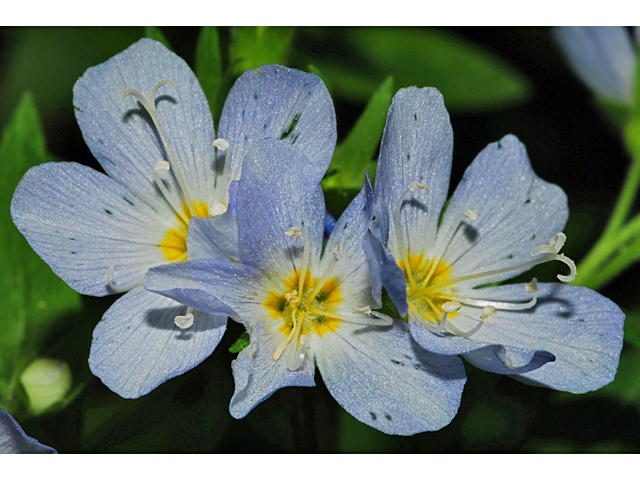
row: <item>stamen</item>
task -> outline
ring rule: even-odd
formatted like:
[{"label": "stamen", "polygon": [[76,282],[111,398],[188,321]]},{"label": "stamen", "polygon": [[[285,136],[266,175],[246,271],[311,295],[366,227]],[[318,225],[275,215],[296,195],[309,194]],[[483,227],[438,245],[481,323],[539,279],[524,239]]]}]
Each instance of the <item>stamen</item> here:
[{"label": "stamen", "polygon": [[288,344],[292,339],[297,326],[297,319],[296,315],[297,309],[292,309],[292,318],[293,322],[292,327],[290,333],[279,345],[273,355],[274,360],[278,360],[286,348]]},{"label": "stamen", "polygon": [[412,288],[415,289],[415,283],[409,262],[408,253],[408,242],[406,242],[402,231],[401,218],[401,212],[403,203],[407,195],[416,191],[416,190],[427,189],[427,185],[420,183],[415,179],[400,197],[396,205],[393,219],[398,248],[405,266],[406,273]]},{"label": "stamen", "polygon": [[488,305],[483,308],[481,315],[481,319],[486,322],[489,323],[493,321],[497,315],[497,310],[494,306]]},{"label": "stamen", "polygon": [[372,310],[371,310],[370,306],[363,306],[365,307],[360,307],[353,311],[355,312],[352,313],[357,314],[371,314]]},{"label": "stamen", "polygon": [[222,176],[225,182],[226,187],[230,182],[230,168],[231,158],[230,145],[226,139],[218,138],[213,142],[213,146],[219,150],[225,152],[223,169]]},{"label": "stamen", "polygon": [[[306,312],[300,312],[297,322],[295,326],[291,340],[293,343],[293,348],[291,348],[287,359],[287,366],[290,371],[295,371],[299,366],[296,367],[299,361],[297,353],[298,349],[298,339],[300,335],[301,326],[302,326]],[[304,360],[304,356],[303,354],[302,360]]]},{"label": "stamen", "polygon": [[286,293],[284,296],[291,308],[295,308],[300,302],[300,300],[298,296],[298,291],[294,289],[292,293]]},{"label": "stamen", "polygon": [[224,203],[217,200],[212,200],[209,204],[209,214],[212,216],[216,216],[224,214],[227,210],[227,206]]},{"label": "stamen", "polygon": [[535,296],[539,295],[539,291],[537,279],[535,277],[527,284],[525,284],[525,291],[529,294]]},{"label": "stamen", "polygon": [[492,306],[501,310],[523,310],[531,308],[537,303],[537,297],[535,296],[529,301],[525,303],[512,303],[478,299],[468,298],[450,295],[433,295],[433,298],[441,298],[455,300],[463,304],[472,306],[481,307]]},{"label": "stamen", "polygon": [[455,312],[461,309],[461,303],[455,300],[453,300],[447,302],[442,305],[442,310],[447,313],[451,312]]},{"label": "stamen", "polygon": [[305,302],[308,307],[313,300],[321,290],[329,279],[340,257],[341,251],[340,245],[338,245],[333,253],[333,257],[323,275],[316,285],[314,289]]},{"label": "stamen", "polygon": [[[352,323],[371,326],[388,326],[393,323],[393,319],[390,317],[379,312],[372,311],[370,314],[344,314],[324,311],[316,308],[310,308],[309,310],[312,314],[325,316],[326,317],[333,318],[347,322]],[[373,319],[372,316],[378,317]]]},{"label": "stamen", "polygon": [[310,253],[310,241],[308,235],[304,232],[298,227],[293,227],[289,230],[283,233],[287,236],[296,236],[294,237],[302,236],[304,245],[303,250],[303,259],[302,263],[300,276],[299,280],[298,291],[302,297],[303,293],[303,288],[306,275],[308,270]]},{"label": "stamen", "polygon": [[185,215],[179,205],[175,203],[159,175],[160,173],[164,173],[170,170],[170,163],[165,161],[159,161],[155,164],[153,172],[154,179],[158,187],[177,215],[181,217],[186,224],[189,224],[189,220]]},{"label": "stamen", "polygon": [[175,325],[179,327],[182,330],[186,329],[192,326],[194,322],[193,308],[188,306],[185,316],[175,316],[174,321]]},{"label": "stamen", "polygon": [[439,264],[457,231],[460,226],[465,218],[465,217],[473,221],[477,220],[480,215],[477,211],[471,209],[467,209],[461,214],[459,216],[456,222],[456,225],[451,234],[445,246],[441,250],[440,255],[434,260],[432,264],[429,272],[421,284],[419,289],[422,289],[426,287],[434,274],[438,264]]},{"label": "stamen", "polygon": [[141,285],[142,285],[142,280],[137,280],[125,285],[120,286],[116,286],[113,282],[115,272],[116,264],[111,265],[106,275],[105,274],[105,279],[111,289],[115,293],[123,293],[133,289]]},{"label": "stamen", "polygon": [[472,336],[474,334],[484,325],[484,321],[482,320],[481,319],[480,323],[470,330],[466,332],[463,332],[452,325],[449,326],[450,329],[455,335],[460,336],[464,338],[468,338]]},{"label": "stamen", "polygon": [[304,335],[300,335],[299,339],[301,346],[299,350],[296,346],[293,364],[288,366],[290,371],[295,371],[302,367],[306,354],[310,348],[310,346],[305,336]]},{"label": "stamen", "polygon": [[194,214],[192,207],[193,203],[190,197],[180,170],[177,159],[168,141],[159,119],[155,105],[155,97],[159,88],[165,85],[170,85],[177,89],[176,83],[170,80],[164,79],[156,83],[152,90],[149,98],[145,97],[141,92],[135,89],[131,88],[124,90],[122,98],[126,98],[130,95],[137,99],[140,103],[148,112],[158,132],[174,172],[176,178],[184,196],[188,208],[192,213],[192,217]]},{"label": "stamen", "polygon": [[570,282],[574,280],[577,273],[575,263],[563,254],[557,254],[563,245],[566,237],[562,232],[553,237],[549,244],[536,247],[531,253],[532,256],[547,253],[544,257],[517,265],[475,274],[467,275],[449,280],[426,288],[423,292],[425,294],[438,290],[446,286],[464,281],[491,276],[532,267],[544,263],[555,260],[565,263],[570,269],[570,274],[565,276],[560,274],[556,275],[561,282]]}]

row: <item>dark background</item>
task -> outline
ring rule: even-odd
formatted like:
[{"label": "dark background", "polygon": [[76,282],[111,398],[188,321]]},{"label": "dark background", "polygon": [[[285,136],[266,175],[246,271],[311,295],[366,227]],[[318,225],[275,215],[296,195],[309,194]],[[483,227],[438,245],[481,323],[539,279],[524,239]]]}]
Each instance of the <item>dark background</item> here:
[{"label": "dark background", "polygon": [[[227,333],[213,355],[197,368],[164,384],[140,400],[123,400],[87,373],[86,362],[93,327],[114,299],[85,298],[85,325],[61,325],[49,342],[51,346],[63,339],[78,355],[73,374],[89,380],[84,392],[65,410],[21,422],[28,433],[61,452],[458,452],[636,452],[640,450],[640,385],[638,349],[625,344],[622,365],[615,383],[597,393],[572,395],[524,385],[507,377],[484,372],[467,365],[468,378],[458,416],[444,429],[407,438],[387,436],[356,421],[340,408],[323,385],[318,373],[316,388],[290,388],[279,391],[241,420],[233,420],[227,410],[234,386],[229,362],[236,356],[227,351],[244,329],[230,321]],[[539,176],[562,187],[568,193],[571,215],[565,252],[577,261],[586,253],[606,221],[629,163],[617,128],[597,107],[590,93],[570,71],[547,28],[454,28],[445,30],[477,44],[505,60],[527,77],[530,83],[529,99],[516,105],[481,111],[450,111],[455,141],[452,189],[481,148],[512,132],[527,146],[532,165]],[[143,29],[98,30],[94,48],[75,55],[68,65],[48,53],[56,39],[79,48],[69,31],[2,29],[0,35],[0,124],[4,124],[20,98],[15,93],[21,88],[32,89],[41,115],[50,152],[60,159],[98,166],[83,141],[73,115],[71,92],[74,80],[88,67],[102,62],[140,37]],[[344,39],[344,28],[296,29],[287,66],[306,69],[309,58],[326,58],[332,61],[359,62]],[[600,291],[630,312],[638,305],[638,266],[632,267]],[[198,28],[161,28],[175,51],[193,67]],[[334,95],[339,137],[344,138],[362,111],[365,103]],[[232,31],[219,29],[224,47],[230,40]],[[18,83],[12,71],[32,72]],[[64,92],[52,99],[51,90]]]}]

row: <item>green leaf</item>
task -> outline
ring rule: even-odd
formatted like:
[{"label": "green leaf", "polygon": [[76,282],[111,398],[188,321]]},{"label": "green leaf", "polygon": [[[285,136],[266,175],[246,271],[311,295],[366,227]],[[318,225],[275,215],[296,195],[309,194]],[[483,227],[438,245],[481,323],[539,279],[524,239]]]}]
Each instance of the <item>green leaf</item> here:
[{"label": "green leaf", "polygon": [[233,42],[231,50],[231,60],[232,70],[235,75],[240,75],[245,71],[266,64],[285,64],[288,54],[289,47],[293,36],[293,27],[235,27],[233,31]]},{"label": "green leaf", "polygon": [[238,353],[248,346],[250,342],[250,338],[249,333],[245,331],[241,335],[238,339],[229,349],[229,353]]},{"label": "green leaf", "polygon": [[163,44],[167,49],[172,50],[171,46],[162,32],[158,27],[152,26],[146,26],[144,30],[144,36],[150,38],[159,42]]},{"label": "green leaf", "polygon": [[196,74],[206,96],[215,121],[219,120],[223,104],[223,100],[221,96],[222,89],[224,82],[222,71],[222,58],[220,49],[220,45],[217,27],[209,27],[205,26],[201,30],[196,50],[196,63],[195,67]]},{"label": "green leaf", "polygon": [[479,111],[508,107],[525,101],[530,95],[531,86],[526,77],[505,61],[481,47],[452,33],[434,29],[396,28],[353,28],[345,31],[347,43],[351,45],[355,55],[365,60],[352,63],[363,66],[356,70],[351,66],[331,67],[326,60],[312,58],[313,62],[326,73],[335,85],[336,94],[363,100],[369,96],[373,90],[372,82],[379,82],[388,75],[393,75],[399,88],[414,85],[436,87],[442,92],[448,110]]},{"label": "green leaf", "polygon": [[321,79],[325,85],[331,96],[332,94],[332,87],[330,82],[325,74],[319,68],[312,64],[309,64],[307,68],[309,72],[314,74],[321,78]]},{"label": "green leaf", "polygon": [[367,169],[372,170],[372,177],[376,164],[372,161],[374,155],[378,148],[383,133],[387,112],[393,96],[393,77],[388,77],[378,88],[369,101],[365,109],[345,140],[336,149],[329,171],[338,171],[324,180],[322,185],[326,188],[350,188],[361,189]]},{"label": "green leaf", "polygon": [[51,326],[65,315],[81,310],[81,297],[60,280],[29,246],[24,238],[17,230],[10,218],[10,203],[14,190],[22,176],[29,168],[44,162],[55,160],[46,151],[45,141],[37,111],[31,94],[26,92],[4,131],[0,143],[0,155],[5,169],[0,179],[0,269],[4,274],[0,276],[1,301],[5,314],[0,316],[0,397],[12,395],[21,368],[32,359]]}]

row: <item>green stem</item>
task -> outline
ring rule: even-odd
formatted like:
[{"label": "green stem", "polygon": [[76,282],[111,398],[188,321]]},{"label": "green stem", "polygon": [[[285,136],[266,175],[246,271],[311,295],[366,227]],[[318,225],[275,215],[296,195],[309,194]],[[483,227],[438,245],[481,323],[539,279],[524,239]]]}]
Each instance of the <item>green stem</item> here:
[{"label": "green stem", "polygon": [[578,266],[579,278],[574,284],[596,288],[601,287],[627,266],[629,259],[629,251],[625,256],[620,248],[637,235],[640,229],[640,216],[637,216],[632,220],[624,224],[634,203],[640,183],[640,123],[635,117],[625,125],[625,139],[628,150],[632,158],[632,162],[612,214],[602,234],[596,243]]}]

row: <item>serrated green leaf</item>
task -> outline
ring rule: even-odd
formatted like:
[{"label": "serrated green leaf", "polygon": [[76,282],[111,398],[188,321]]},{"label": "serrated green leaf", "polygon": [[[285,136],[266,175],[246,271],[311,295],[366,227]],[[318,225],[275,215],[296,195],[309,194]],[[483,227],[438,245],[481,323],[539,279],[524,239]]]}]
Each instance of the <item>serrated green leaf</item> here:
[{"label": "serrated green leaf", "polygon": [[250,342],[250,338],[249,333],[245,331],[241,335],[236,341],[229,349],[229,353],[238,353],[248,346]]},{"label": "serrated green leaf", "polygon": [[165,36],[159,28],[154,26],[146,26],[144,29],[144,36],[150,38],[159,42],[163,44],[167,49],[172,50],[171,46]]},{"label": "serrated green leaf", "polygon": [[217,122],[220,116],[223,104],[223,100],[221,94],[224,81],[222,70],[222,58],[220,49],[220,45],[217,27],[209,27],[205,26],[201,30],[196,50],[196,63],[195,67],[196,75],[204,91],[206,96],[215,121]]},{"label": "serrated green leaf", "polygon": [[396,28],[353,28],[345,31],[345,35],[356,56],[362,58],[364,62],[353,62],[361,67],[331,65],[325,60],[312,58],[313,62],[327,74],[334,84],[337,95],[363,100],[371,94],[374,88],[371,82],[379,82],[388,75],[393,75],[398,88],[416,85],[436,87],[443,93],[447,109],[461,111],[480,111],[507,107],[525,101],[530,95],[531,86],[526,77],[507,62],[479,46],[452,33],[434,29]]},{"label": "serrated green leaf", "polygon": [[293,27],[235,27],[233,31],[233,42],[231,50],[231,64],[234,75],[240,75],[245,71],[266,64],[286,64],[289,48],[294,32]]},{"label": "serrated green leaf", "polygon": [[5,272],[0,277],[0,290],[5,314],[0,317],[0,397],[11,395],[15,387],[20,368],[35,352],[51,326],[65,315],[79,311],[81,307],[81,297],[60,280],[29,246],[12,222],[10,216],[10,204],[13,193],[23,174],[31,167],[54,159],[47,152],[38,114],[31,94],[26,92],[4,131],[0,143],[0,155],[5,169],[0,179],[0,244],[3,248],[0,252],[0,271]]},{"label": "serrated green leaf", "polygon": [[337,147],[332,161],[328,171],[337,172],[323,180],[323,188],[351,188],[360,189],[364,181],[364,177],[367,170],[371,170],[370,174],[373,180],[376,164],[373,160],[374,155],[378,148],[383,133],[387,112],[393,96],[393,77],[388,77],[378,88],[369,101],[365,109],[345,140]]}]

